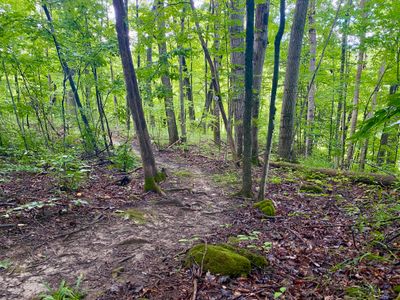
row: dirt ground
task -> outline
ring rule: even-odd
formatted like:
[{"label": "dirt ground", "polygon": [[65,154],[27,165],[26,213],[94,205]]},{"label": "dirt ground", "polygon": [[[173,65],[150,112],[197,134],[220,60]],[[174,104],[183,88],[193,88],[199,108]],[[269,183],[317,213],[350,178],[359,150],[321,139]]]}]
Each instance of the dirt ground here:
[{"label": "dirt ground", "polygon": [[[372,228],[367,224],[363,231],[354,224],[361,214],[368,220],[374,213],[371,203],[386,201],[390,208],[399,204],[398,192],[391,188],[373,187],[334,178],[308,178],[285,169],[272,169],[272,181],[268,189],[268,197],[275,201],[278,217],[267,219],[247,200],[233,195],[238,189],[237,169],[223,160],[204,156],[196,152],[167,149],[156,154],[160,166],[166,168],[168,176],[162,187],[167,193],[166,197],[142,192],[141,169],[130,174],[132,181],[123,187],[117,182],[123,175],[109,169],[105,163],[93,162],[91,175],[86,184],[76,192],[62,192],[54,188],[56,179],[47,174],[13,173],[0,183],[0,214],[11,207],[34,201],[47,201],[55,205],[23,211],[6,219],[0,217],[0,261],[9,260],[12,265],[5,270],[0,269],[0,299],[31,299],[49,286],[56,287],[63,278],[72,285],[81,274],[83,290],[87,293],[86,299],[135,299],[141,297],[153,299],[190,299],[195,292],[198,299],[273,299],[282,287],[285,299],[343,299],[346,288],[356,286],[370,294],[379,291],[379,299],[391,299],[396,296],[393,288],[400,284],[399,241],[395,236],[399,226],[398,220],[383,230],[390,251],[370,244]],[[181,268],[181,260],[189,246],[202,240],[209,242],[226,242],[228,237],[247,236],[239,244],[265,254],[270,264],[266,270],[257,270],[248,278],[231,279],[208,274],[198,277],[193,271]],[[324,190],[317,195],[304,193],[299,188],[306,183],[320,184]]]}]

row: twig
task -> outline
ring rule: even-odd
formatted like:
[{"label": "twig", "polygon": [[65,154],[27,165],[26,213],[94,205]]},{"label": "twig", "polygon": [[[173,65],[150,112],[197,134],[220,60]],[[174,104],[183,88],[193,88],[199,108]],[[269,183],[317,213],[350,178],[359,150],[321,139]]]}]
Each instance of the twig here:
[{"label": "twig", "polygon": [[9,228],[16,227],[19,225],[15,224],[0,224],[0,229],[3,228]]},{"label": "twig", "polygon": [[306,245],[308,245],[307,241],[304,240],[306,239],[304,239],[295,231],[288,227],[285,228],[285,229],[292,233],[294,235],[302,242]]},{"label": "twig", "polygon": [[357,251],[360,251],[357,245],[355,238],[354,230],[353,227],[351,227],[352,237],[353,242],[354,246]]},{"label": "twig", "polygon": [[193,281],[193,294],[191,299],[194,300],[196,300],[197,296],[197,278],[194,278]]}]

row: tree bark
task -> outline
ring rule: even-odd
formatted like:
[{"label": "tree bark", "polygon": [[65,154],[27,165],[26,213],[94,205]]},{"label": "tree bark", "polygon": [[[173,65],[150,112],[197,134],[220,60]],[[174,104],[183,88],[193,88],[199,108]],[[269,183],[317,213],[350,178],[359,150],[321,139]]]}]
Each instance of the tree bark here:
[{"label": "tree bark", "polygon": [[[358,54],[357,70],[355,82],[354,93],[352,105],[351,123],[350,127],[349,138],[355,133],[357,124],[358,116],[358,109],[360,94],[360,90],[362,71],[364,67],[364,62],[365,52],[364,43],[366,31],[363,27],[360,37],[359,53]],[[354,150],[355,146],[353,141],[351,139],[348,146],[347,155],[346,168],[350,169],[353,161]],[[367,13],[365,9],[365,4],[368,0],[360,0],[360,10],[363,11],[363,19],[366,19],[368,17]]]},{"label": "tree bark", "polygon": [[253,163],[258,164],[258,154],[259,150],[258,143],[258,123],[260,102],[263,71],[266,50],[268,43],[268,26],[270,6],[270,0],[267,0],[263,3],[256,5],[255,22],[254,44],[253,65],[253,70],[254,74],[253,79],[253,88],[254,94],[252,110],[252,117],[253,121],[252,128],[252,159]]},{"label": "tree bark", "polygon": [[244,30],[244,10],[241,3],[244,3],[239,0],[230,0],[230,24],[229,29],[231,53],[230,52],[231,72],[230,76],[231,98],[231,104],[233,112],[234,120],[235,137],[236,149],[238,157],[242,156],[243,146],[243,122],[244,94],[243,90],[245,55],[244,54],[244,40],[243,36]]},{"label": "tree bark", "polygon": [[169,144],[173,144],[179,140],[179,138],[174,109],[173,96],[172,84],[170,79],[169,68],[170,68],[168,60],[166,39],[165,28],[164,4],[163,0],[157,0],[156,9],[156,15],[158,34],[158,40],[159,58],[161,73],[161,80],[164,90],[164,100],[168,131],[169,140]]},{"label": "tree bark", "polygon": [[144,189],[147,191],[151,191],[162,192],[156,183],[159,178],[153,153],[148,132],[143,109],[136,76],[133,64],[130,47],[129,46],[129,33],[127,25],[127,13],[124,7],[123,0],[113,0],[116,18],[116,28],[118,39],[119,50],[124,74],[128,102],[133,118],[137,136],[139,141],[140,151],[144,173],[145,180]]},{"label": "tree bark", "polygon": [[[313,128],[315,109],[315,100],[316,86],[314,80],[309,87],[308,95],[307,116],[307,125],[306,129],[307,131],[306,135],[305,148],[305,157],[311,155],[313,144]],[[308,16],[309,24],[309,39],[310,49],[309,53],[310,55],[310,59],[309,68],[310,74],[314,74],[316,67],[316,58],[317,38],[315,24],[315,18],[316,0],[310,0]]]},{"label": "tree bark", "polygon": [[50,32],[52,36],[56,49],[63,71],[65,75],[68,79],[72,92],[74,96],[75,103],[78,108],[80,115],[85,127],[85,132],[83,138],[82,136],[83,140],[86,144],[86,135],[89,143],[90,150],[97,152],[97,147],[95,139],[92,131],[90,127],[89,122],[83,108],[82,104],[80,100],[79,94],[74,81],[72,72],[69,67],[67,62],[62,55],[61,47],[56,38],[52,18],[48,9],[44,3],[42,6],[48,21],[50,28]]},{"label": "tree bark", "polygon": [[281,158],[289,161],[294,159],[293,151],[294,131],[294,121],[298,83],[300,60],[303,36],[308,4],[308,0],[297,0],[291,32],[288,52],[287,65],[284,88],[284,92],[282,104],[278,153]]},{"label": "tree bark", "polygon": [[[182,142],[186,142],[186,121],[185,100],[184,89],[183,68],[183,60],[184,56],[183,55],[179,55],[179,85],[180,105],[180,118],[181,132],[181,136]],[[184,28],[184,19],[182,16],[181,21],[181,33],[183,36]]]},{"label": "tree bark", "polygon": [[[371,108],[365,118],[365,120],[366,120],[372,117],[376,107],[377,101],[378,92],[379,92],[381,84],[385,71],[386,67],[386,63],[384,61],[381,66],[379,71],[378,82],[372,94]],[[360,153],[360,166],[359,166],[361,170],[364,170],[365,168],[366,159],[368,150],[369,139],[368,136],[365,140]]]},{"label": "tree bark", "polygon": [[253,62],[254,40],[254,0],[246,0],[246,37],[245,60],[245,97],[243,121],[243,159],[242,182],[242,194],[246,197],[252,197],[252,153],[251,149],[252,143],[252,113],[253,91]]},{"label": "tree bark", "polygon": [[264,162],[262,175],[260,181],[258,199],[260,201],[264,199],[265,185],[268,174],[269,169],[270,155],[272,147],[272,141],[274,130],[274,124],[275,120],[276,108],[275,104],[278,85],[279,75],[280,51],[280,46],[285,27],[285,0],[280,0],[280,19],[279,28],[275,38],[274,45],[274,67],[271,92],[270,105],[269,118],[267,135],[265,152],[264,153]]},{"label": "tree bark", "polygon": [[197,18],[196,11],[193,0],[190,0],[191,7],[194,14],[194,20],[198,36],[208,64],[210,68],[210,71],[212,75],[212,82],[215,95],[224,124],[227,135],[228,144],[229,144],[232,154],[234,160],[237,161],[237,156],[235,144],[232,134],[231,128],[229,123],[227,117],[223,104],[221,96],[221,92],[219,78],[218,73],[213,62],[205,41],[202,34],[199,22]]},{"label": "tree bark", "polygon": [[191,121],[195,121],[196,117],[195,116],[195,112],[193,96],[192,86],[190,78],[186,60],[185,56],[182,56],[182,58],[183,78],[184,87],[186,95],[188,102],[188,106],[189,118]]},{"label": "tree bark", "polygon": [[339,91],[339,96],[337,108],[336,121],[335,139],[336,143],[336,147],[335,151],[336,153],[334,161],[335,167],[339,167],[343,164],[342,160],[343,154],[342,155],[343,143],[342,138],[345,126],[344,120],[345,116],[344,116],[346,108],[345,106],[346,90],[346,71],[345,73],[346,65],[346,56],[348,45],[348,29],[350,18],[349,11],[348,11],[352,4],[352,0],[348,0],[347,6],[347,10],[343,24],[341,46],[341,56],[340,73],[339,80],[340,84]]}]

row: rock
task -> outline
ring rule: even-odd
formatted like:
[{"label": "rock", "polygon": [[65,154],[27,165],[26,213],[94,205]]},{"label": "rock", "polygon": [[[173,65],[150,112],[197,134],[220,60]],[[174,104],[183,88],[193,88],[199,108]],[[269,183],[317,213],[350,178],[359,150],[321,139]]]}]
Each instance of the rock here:
[{"label": "rock", "polygon": [[262,268],[267,267],[268,263],[265,257],[261,255],[252,252],[246,249],[240,248],[241,247],[236,247],[226,244],[221,244],[221,246],[229,250],[237,253],[247,258],[250,262],[253,267]]},{"label": "rock", "polygon": [[276,210],[273,201],[271,200],[266,199],[258,202],[254,204],[254,207],[259,209],[267,216],[271,216],[269,217],[275,216],[276,212]]},{"label": "rock", "polygon": [[227,276],[235,277],[240,276],[245,276],[249,274],[252,267],[262,268],[267,266],[267,260],[263,256],[253,253],[249,250],[231,246],[231,245],[224,244],[210,245],[200,244],[195,246],[189,251],[185,263],[188,268],[194,263],[200,266],[203,262],[203,270],[208,271],[214,274],[218,274],[224,276],[220,278],[228,278]]},{"label": "rock", "polygon": [[324,192],[322,188],[320,186],[312,184],[303,184],[300,188],[300,192],[306,193],[317,194],[322,194]]},{"label": "rock", "polygon": [[194,263],[198,265],[203,264],[203,270],[208,271],[214,274],[219,274],[225,276],[233,276],[231,277],[245,276],[249,274],[251,270],[251,263],[249,259],[220,245],[212,245],[200,244],[195,246],[188,252],[185,263],[186,267],[190,267]]}]

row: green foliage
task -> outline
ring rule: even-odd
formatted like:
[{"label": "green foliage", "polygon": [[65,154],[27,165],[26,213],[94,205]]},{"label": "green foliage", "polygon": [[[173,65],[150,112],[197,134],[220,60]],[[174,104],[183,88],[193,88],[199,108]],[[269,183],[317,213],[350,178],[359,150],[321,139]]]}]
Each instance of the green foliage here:
[{"label": "green foliage", "polygon": [[39,299],[42,300],[80,300],[84,298],[85,294],[80,290],[80,286],[82,278],[82,276],[80,276],[77,280],[75,286],[71,287],[66,284],[65,280],[61,281],[61,282],[58,288],[54,290],[49,287],[48,288],[48,292],[46,293],[42,293],[39,295]]},{"label": "green foliage", "polygon": [[268,179],[269,183],[274,184],[280,184],[282,183],[282,179],[283,178],[279,177],[273,176],[275,177],[271,177]]},{"label": "green foliage", "polygon": [[373,285],[366,285],[364,286],[355,286],[347,287],[345,290],[345,299],[369,300],[378,299],[380,298],[380,291],[372,286]]},{"label": "green foliage", "polygon": [[48,168],[55,178],[58,178],[59,184],[60,189],[70,191],[70,190],[74,191],[78,189],[86,178],[88,178],[91,171],[91,167],[80,160],[75,156],[71,154],[57,154],[48,156],[41,160],[39,164],[46,168]]},{"label": "green foliage", "polygon": [[5,260],[0,260],[0,270],[3,269],[5,270],[9,268],[12,264],[12,262],[8,259],[3,259]]},{"label": "green foliage", "polygon": [[375,112],[375,114],[370,118],[363,122],[362,126],[359,130],[353,137],[354,139],[363,138],[367,137],[374,129],[388,122],[393,126],[400,124],[398,119],[400,118],[400,94],[393,94],[388,96],[387,101],[387,105],[386,107]]},{"label": "green foliage", "polygon": [[123,172],[126,172],[133,169],[138,167],[140,165],[138,160],[136,156],[134,154],[129,144],[125,144],[118,146],[115,151],[115,153],[111,158],[113,165]]},{"label": "green foliage", "polygon": [[227,173],[220,174],[216,174],[212,176],[213,181],[217,183],[218,184],[231,185],[235,185],[239,184],[239,181],[238,174],[233,172],[225,172]]},{"label": "green foliage", "polygon": [[284,294],[287,289],[286,287],[281,287],[278,291],[274,292],[274,299],[278,299],[279,298]]}]

